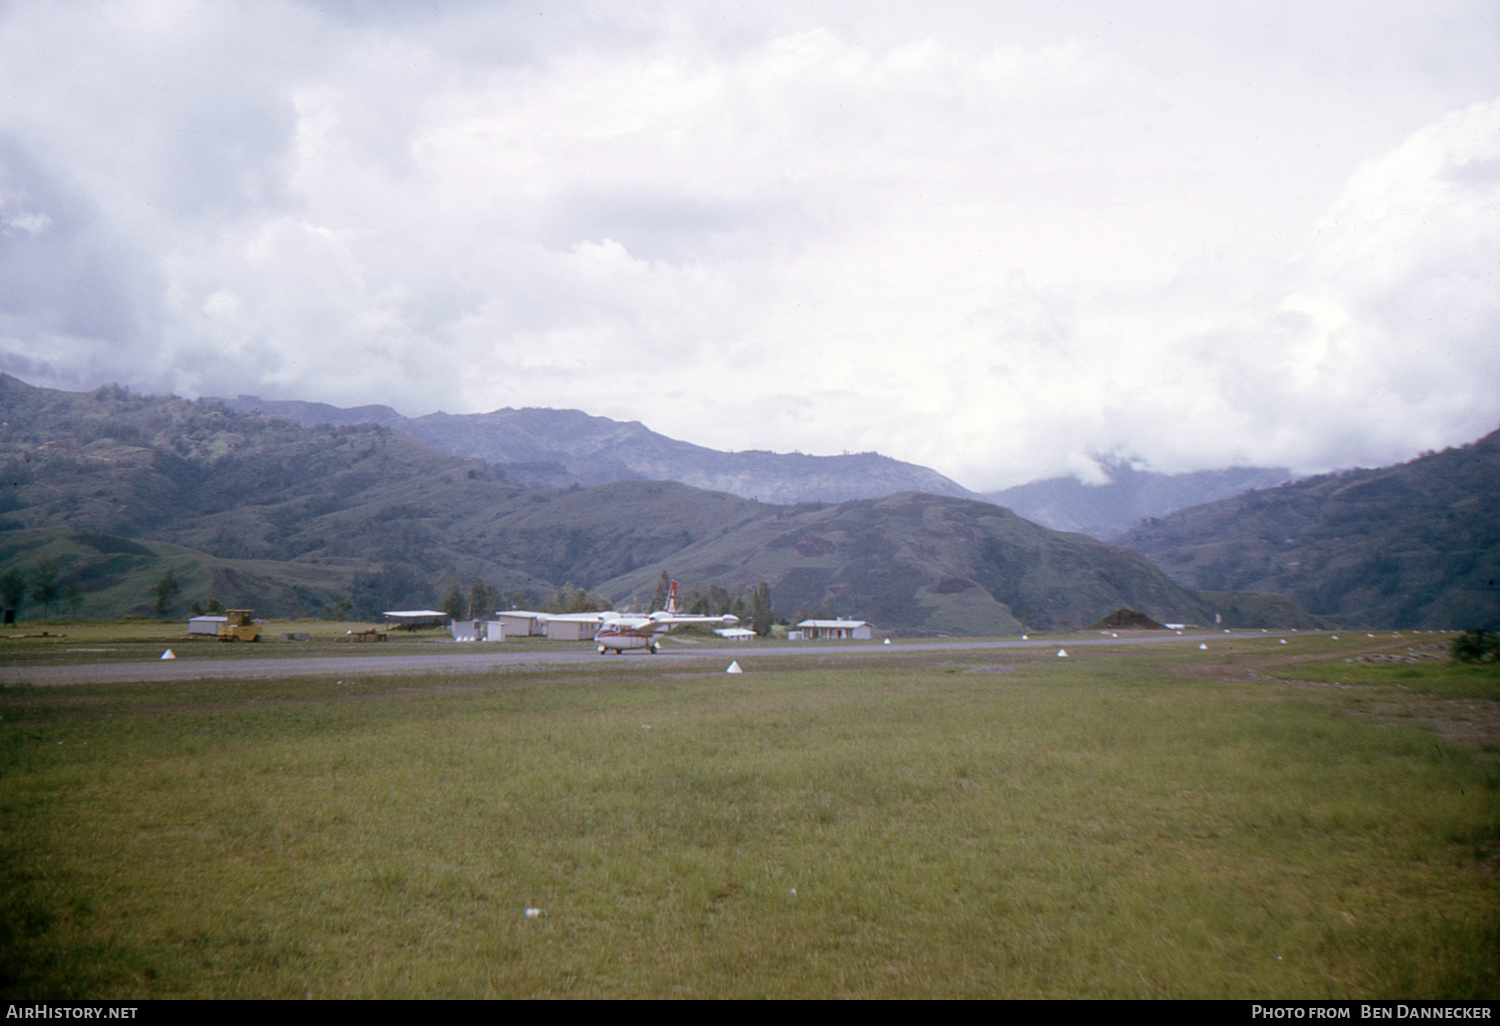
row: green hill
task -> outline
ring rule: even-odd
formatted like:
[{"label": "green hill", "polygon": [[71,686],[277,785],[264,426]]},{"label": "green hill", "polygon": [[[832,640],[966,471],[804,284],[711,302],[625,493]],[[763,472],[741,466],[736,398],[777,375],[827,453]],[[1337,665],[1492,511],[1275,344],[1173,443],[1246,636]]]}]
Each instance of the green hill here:
[{"label": "green hill", "polygon": [[[1216,603],[1170,581],[1147,558],[1081,535],[1056,533],[987,503],[918,493],[904,493],[877,500],[863,500],[757,519],[673,553],[670,570],[685,580],[721,581],[734,590],[763,579],[771,583],[773,603],[783,616],[804,609],[870,620],[883,627],[962,634],[1008,634],[1026,629],[1077,628],[1128,605],[1163,621],[1213,623],[1218,612],[1229,625],[1312,624],[1294,609],[1274,619],[1236,613],[1235,596]],[[640,600],[649,595],[659,569],[653,565],[604,583],[605,594],[622,593]]]},{"label": "green hill", "polygon": [[1197,589],[1272,592],[1287,596],[1310,613],[1375,627],[1448,628],[1500,626],[1500,431],[1472,444],[1423,456],[1399,466],[1326,475],[1173,513],[1128,532],[1116,541],[1146,555],[1176,580]]}]

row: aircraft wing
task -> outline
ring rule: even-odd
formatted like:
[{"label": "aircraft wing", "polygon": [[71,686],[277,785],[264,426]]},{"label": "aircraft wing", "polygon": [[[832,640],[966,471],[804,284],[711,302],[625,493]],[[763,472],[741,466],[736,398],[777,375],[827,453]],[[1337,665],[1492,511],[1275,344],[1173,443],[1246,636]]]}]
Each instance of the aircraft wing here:
[{"label": "aircraft wing", "polygon": [[733,626],[739,624],[739,618],[731,613],[720,616],[707,616],[672,614],[661,612],[652,614],[650,618],[654,622],[665,625],[706,624],[721,626]]}]

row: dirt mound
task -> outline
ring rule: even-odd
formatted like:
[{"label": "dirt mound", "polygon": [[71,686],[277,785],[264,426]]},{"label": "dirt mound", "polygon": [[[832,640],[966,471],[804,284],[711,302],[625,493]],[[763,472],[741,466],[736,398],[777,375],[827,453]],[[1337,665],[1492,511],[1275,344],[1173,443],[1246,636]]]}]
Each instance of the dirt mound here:
[{"label": "dirt mound", "polygon": [[1166,630],[1165,626],[1155,621],[1143,612],[1126,608],[1122,608],[1104,618],[1088,629],[1098,630],[1143,629]]}]

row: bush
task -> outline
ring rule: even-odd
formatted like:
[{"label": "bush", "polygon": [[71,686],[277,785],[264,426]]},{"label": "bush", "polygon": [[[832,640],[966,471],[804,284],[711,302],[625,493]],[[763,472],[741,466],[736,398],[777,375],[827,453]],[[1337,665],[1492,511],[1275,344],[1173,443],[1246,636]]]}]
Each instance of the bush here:
[{"label": "bush", "polygon": [[1458,661],[1472,663],[1493,663],[1500,662],[1500,635],[1485,629],[1471,629],[1456,637],[1451,644],[1451,656]]}]

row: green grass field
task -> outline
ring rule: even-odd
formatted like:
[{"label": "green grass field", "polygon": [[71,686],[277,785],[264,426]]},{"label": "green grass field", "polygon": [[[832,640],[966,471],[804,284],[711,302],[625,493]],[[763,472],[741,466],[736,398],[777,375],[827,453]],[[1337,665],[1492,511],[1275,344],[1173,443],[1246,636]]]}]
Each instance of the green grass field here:
[{"label": "green grass field", "polygon": [[1500,739],[1488,728],[1500,703],[1500,675],[1441,663],[1388,667],[1342,661],[1380,641],[1356,640],[1236,638],[1220,652],[1173,646],[1077,650],[1065,661],[1049,650],[757,662],[741,676],[698,670],[646,674],[604,660],[596,667],[487,675],[0,689],[0,997],[748,997],[1499,998]]}]

